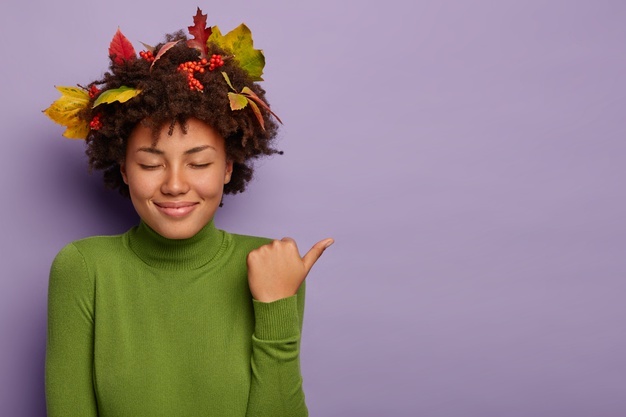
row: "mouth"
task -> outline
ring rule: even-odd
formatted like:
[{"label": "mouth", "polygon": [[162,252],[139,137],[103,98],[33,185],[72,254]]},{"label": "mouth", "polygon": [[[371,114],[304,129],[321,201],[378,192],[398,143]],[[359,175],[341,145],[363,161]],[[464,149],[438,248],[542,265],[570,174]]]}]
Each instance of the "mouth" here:
[{"label": "mouth", "polygon": [[154,202],[155,207],[162,213],[168,216],[173,217],[181,217],[185,216],[194,210],[198,204],[197,202]]}]

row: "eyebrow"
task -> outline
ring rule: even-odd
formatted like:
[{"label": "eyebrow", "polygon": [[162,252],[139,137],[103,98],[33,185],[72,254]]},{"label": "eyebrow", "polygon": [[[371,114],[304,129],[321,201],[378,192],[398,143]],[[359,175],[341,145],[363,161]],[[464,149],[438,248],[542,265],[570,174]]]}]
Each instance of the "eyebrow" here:
[{"label": "eyebrow", "polygon": [[[186,155],[197,153],[210,148],[211,149],[216,150],[216,148],[210,145],[203,145],[205,146],[200,146],[189,149],[184,152],[185,156]],[[159,155],[163,155],[164,151],[161,150],[153,147],[142,147],[137,150],[137,152],[141,152],[141,151],[153,154]]]},{"label": "eyebrow", "polygon": [[185,154],[185,155],[197,153],[210,148],[211,149],[216,150],[215,147],[214,147],[210,145],[203,145],[205,146],[200,146],[189,149],[183,153]]}]

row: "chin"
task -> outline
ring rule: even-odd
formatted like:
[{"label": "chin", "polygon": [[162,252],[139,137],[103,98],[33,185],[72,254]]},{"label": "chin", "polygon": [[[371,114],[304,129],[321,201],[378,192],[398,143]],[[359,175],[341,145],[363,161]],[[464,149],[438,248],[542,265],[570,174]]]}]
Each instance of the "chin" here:
[{"label": "chin", "polygon": [[146,222],[154,231],[163,237],[170,239],[178,240],[190,238],[197,234],[208,222],[203,224],[197,224],[189,225],[181,223],[177,224],[172,224],[164,225],[162,224],[150,225],[150,223]]}]

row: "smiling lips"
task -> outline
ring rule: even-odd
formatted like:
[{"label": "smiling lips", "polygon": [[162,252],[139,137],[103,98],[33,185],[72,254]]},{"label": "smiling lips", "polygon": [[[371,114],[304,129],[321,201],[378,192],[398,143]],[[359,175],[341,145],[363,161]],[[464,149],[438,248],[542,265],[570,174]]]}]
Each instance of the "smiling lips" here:
[{"label": "smiling lips", "polygon": [[197,202],[155,202],[154,204],[160,212],[168,216],[175,217],[182,217],[188,214],[195,209],[198,204]]}]

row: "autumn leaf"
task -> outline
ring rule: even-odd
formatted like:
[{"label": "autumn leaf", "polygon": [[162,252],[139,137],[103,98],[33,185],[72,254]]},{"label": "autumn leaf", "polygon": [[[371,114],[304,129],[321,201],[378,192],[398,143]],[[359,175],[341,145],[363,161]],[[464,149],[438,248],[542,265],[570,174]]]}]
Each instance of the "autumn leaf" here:
[{"label": "autumn leaf", "polygon": [[89,100],[89,93],[83,89],[75,87],[58,86],[57,89],[61,92],[62,96],[54,102],[43,112],[55,122],[67,127],[63,134],[65,137],[73,139],[85,139],[90,131],[88,122],[79,118],[79,113],[88,108]]},{"label": "autumn leaf", "polygon": [[[249,104],[253,111],[263,130],[265,130],[264,121],[259,106],[270,112],[282,125],[282,121],[258,95],[246,85],[241,91],[241,93],[235,93],[229,92],[228,94],[231,110],[240,110],[244,108]],[[226,72],[221,72],[228,86],[234,91],[236,91],[231,82],[229,77]]]},{"label": "autumn leaf", "polygon": [[248,100],[249,104],[253,111],[263,130],[265,130],[264,123],[264,121],[260,110],[254,101]]},{"label": "autumn leaf", "polygon": [[233,87],[231,82],[227,74],[227,73],[222,71],[221,73],[226,81],[228,86],[234,91],[236,91],[234,87]]},{"label": "autumn leaf", "polygon": [[242,24],[225,35],[222,35],[218,27],[214,25],[211,35],[208,40],[217,46],[232,53],[241,68],[245,70],[254,81],[263,81],[262,74],[265,63],[265,59],[262,50],[254,49],[251,31],[245,24]]},{"label": "autumn leaf", "polygon": [[199,50],[201,54],[200,58],[207,58],[207,41],[212,32],[211,28],[206,28],[207,15],[202,14],[201,10],[198,6],[196,15],[193,17],[194,25],[188,27],[189,33],[194,38],[187,41],[187,45],[191,48],[195,48]]},{"label": "autumn leaf", "polygon": [[110,44],[109,49],[109,55],[113,62],[118,65],[122,65],[126,61],[133,59],[136,59],[136,53],[131,43],[121,32],[119,27]]},{"label": "autumn leaf", "polygon": [[253,92],[250,88],[246,87],[244,87],[241,92],[241,93],[245,95],[261,106],[268,111],[282,124],[283,124],[281,119],[274,113],[266,103]]},{"label": "autumn leaf", "polygon": [[151,71],[156,61],[157,61],[161,58],[163,54],[180,42],[180,41],[181,40],[177,41],[168,42],[161,47],[154,60],[151,65],[150,69]]},{"label": "autumn leaf", "polygon": [[147,51],[154,52],[156,48],[155,47],[150,45],[143,42],[140,42],[144,47],[146,50]]},{"label": "autumn leaf", "polygon": [[101,93],[93,104],[92,109],[103,103],[109,104],[117,101],[123,103],[133,98],[141,93],[141,90],[125,86],[121,86],[120,88],[107,90]]},{"label": "autumn leaf", "polygon": [[228,94],[230,105],[231,110],[240,110],[246,107],[249,101],[248,100],[244,95],[230,92]]}]

